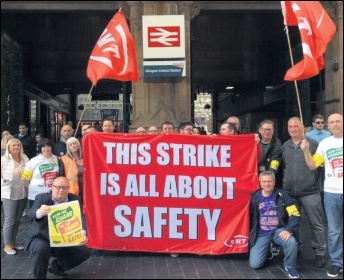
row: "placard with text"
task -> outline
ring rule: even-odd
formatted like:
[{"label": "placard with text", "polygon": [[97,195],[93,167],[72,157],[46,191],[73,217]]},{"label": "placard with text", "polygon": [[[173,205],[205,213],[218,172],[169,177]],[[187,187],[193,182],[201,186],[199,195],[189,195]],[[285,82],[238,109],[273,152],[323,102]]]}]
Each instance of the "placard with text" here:
[{"label": "placard with text", "polygon": [[48,222],[50,241],[50,247],[57,247],[78,246],[83,239],[82,228],[82,223],[80,210],[80,206],[78,201],[72,201],[70,202],[62,203],[51,206],[51,211],[48,215]]}]

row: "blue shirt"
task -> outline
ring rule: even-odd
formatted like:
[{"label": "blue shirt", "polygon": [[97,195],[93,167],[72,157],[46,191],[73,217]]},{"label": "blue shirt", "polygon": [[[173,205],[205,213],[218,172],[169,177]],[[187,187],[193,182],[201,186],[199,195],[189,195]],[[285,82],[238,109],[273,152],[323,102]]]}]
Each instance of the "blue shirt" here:
[{"label": "blue shirt", "polygon": [[308,137],[315,140],[319,143],[324,139],[332,135],[329,131],[325,130],[318,130],[314,128],[314,129],[306,134],[306,137]]},{"label": "blue shirt", "polygon": [[277,228],[279,222],[275,202],[275,198],[274,194],[269,195],[271,196],[265,197],[261,194],[260,193],[259,208],[260,215],[259,219],[259,223],[260,227],[258,233],[258,237],[261,237],[273,234],[274,232]]}]

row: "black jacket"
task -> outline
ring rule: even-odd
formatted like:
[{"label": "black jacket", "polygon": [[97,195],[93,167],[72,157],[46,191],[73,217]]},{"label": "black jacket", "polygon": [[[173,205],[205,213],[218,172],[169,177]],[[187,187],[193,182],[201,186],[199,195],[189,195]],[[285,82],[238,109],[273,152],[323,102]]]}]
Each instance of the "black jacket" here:
[{"label": "black jacket", "polygon": [[24,152],[29,159],[30,159],[36,156],[36,143],[35,139],[28,134],[25,134],[21,139],[19,138],[19,134],[14,135],[15,138],[20,139],[20,140],[22,144]]},{"label": "black jacket", "polygon": [[[279,165],[280,164],[282,159],[282,155],[281,150],[282,152],[282,146],[281,141],[277,138],[273,136],[267,149],[265,152],[263,150],[264,157],[263,155],[263,160],[260,162],[265,165],[265,170],[268,170],[274,172],[275,174],[277,170],[273,164],[272,164],[274,160],[278,161]],[[262,145],[261,143],[260,141],[260,145]]]},{"label": "black jacket", "polygon": [[57,142],[56,142],[53,147],[53,154],[54,154],[59,157],[66,154],[66,143],[65,143],[61,141]]},{"label": "black jacket", "polygon": [[[303,196],[312,194],[316,193],[320,193],[321,189],[321,177],[319,172],[319,168],[314,170],[310,170],[306,163],[304,155],[301,149],[301,142],[296,147],[293,143],[291,139],[290,139],[284,143],[282,147],[283,173],[283,189],[289,194],[293,196]],[[312,156],[316,151],[318,146],[318,142],[312,139],[306,137],[306,139],[309,143],[309,149]]]},{"label": "black jacket", "polygon": [[[282,188],[282,167],[281,169],[282,161],[282,145],[280,140],[274,136],[273,136],[268,146],[266,151],[263,150],[263,159],[260,163],[259,165],[263,164],[265,166],[265,170],[268,170],[274,172],[276,179],[276,186]],[[262,146],[262,144],[260,141],[260,145]]]},{"label": "black jacket", "polygon": [[[47,193],[38,194],[35,199],[34,203],[29,212],[28,215],[33,221],[30,226],[26,233],[25,240],[25,250],[28,250],[31,242],[32,241],[37,238],[40,238],[48,241],[50,240],[49,236],[48,221],[48,216],[44,216],[40,219],[36,219],[36,212],[43,204],[48,205],[54,205],[52,198],[51,192]],[[73,201],[78,200],[81,206],[80,196],[69,193],[68,196],[68,201]],[[82,221],[82,228],[86,231],[86,221],[85,217],[82,212],[81,207],[80,209]]]},{"label": "black jacket", "polygon": [[[275,196],[275,202],[277,213],[279,219],[279,223],[277,228],[284,228],[292,234],[295,235],[299,228],[301,222],[301,218],[300,213],[295,200],[288,195],[284,190],[277,189],[275,188],[273,193]],[[259,189],[251,194],[250,207],[250,235],[249,239],[250,245],[250,249],[254,245],[258,236],[259,224],[260,215],[259,208],[259,202],[262,189]]]}]

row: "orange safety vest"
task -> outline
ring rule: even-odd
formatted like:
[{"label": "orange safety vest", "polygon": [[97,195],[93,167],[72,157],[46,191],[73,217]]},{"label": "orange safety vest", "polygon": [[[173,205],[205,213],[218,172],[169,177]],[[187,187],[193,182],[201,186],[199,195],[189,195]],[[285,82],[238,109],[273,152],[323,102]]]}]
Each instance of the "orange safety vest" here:
[{"label": "orange safety vest", "polygon": [[60,156],[63,163],[65,172],[65,177],[68,179],[70,188],[68,193],[72,193],[77,195],[79,194],[78,175],[78,171],[76,161],[74,158],[71,158],[66,155]]}]

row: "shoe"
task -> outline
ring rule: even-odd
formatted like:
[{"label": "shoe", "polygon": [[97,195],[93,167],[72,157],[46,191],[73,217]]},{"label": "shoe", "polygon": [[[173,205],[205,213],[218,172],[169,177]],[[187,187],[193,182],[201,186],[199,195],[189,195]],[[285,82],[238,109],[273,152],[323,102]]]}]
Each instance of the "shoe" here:
[{"label": "shoe", "polygon": [[302,243],[299,242],[298,245],[297,257],[300,257],[302,253]]},{"label": "shoe", "polygon": [[325,256],[320,255],[316,255],[316,266],[320,268],[324,267],[326,265],[326,261]]},{"label": "shoe", "polygon": [[342,267],[335,265],[333,265],[330,271],[327,272],[327,275],[330,277],[337,277],[339,274],[340,273],[343,271]]},{"label": "shoe", "polygon": [[272,252],[273,243],[270,243],[270,252],[268,252],[265,258],[267,260],[269,260],[273,259],[273,255],[274,256]]},{"label": "shoe", "polygon": [[24,246],[20,245],[18,246],[16,246],[13,248],[19,251],[24,250]]},{"label": "shoe", "polygon": [[272,253],[273,252],[269,252],[266,256],[266,260],[272,260],[274,256]]},{"label": "shoe", "polygon": [[8,255],[15,255],[16,254],[16,250],[12,249],[11,251],[6,251],[5,247],[4,249],[4,252]]},{"label": "shoe", "polygon": [[293,268],[289,268],[285,267],[286,272],[287,271],[289,278],[290,278],[294,279],[299,278],[299,274],[297,270],[298,269]]},{"label": "shoe", "polygon": [[276,244],[273,244],[271,250],[272,255],[274,256],[278,256],[280,252],[280,246]]},{"label": "shoe", "polygon": [[178,257],[180,255],[178,254],[171,254],[173,253],[169,254],[172,256],[170,257]]},{"label": "shoe", "polygon": [[54,271],[49,265],[48,267],[48,272],[60,278],[61,279],[69,279],[70,277],[69,275],[65,273],[61,270],[59,271]]}]

